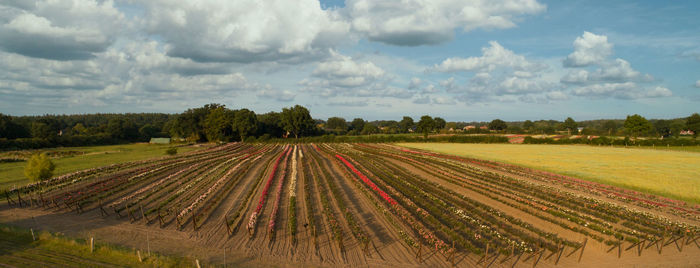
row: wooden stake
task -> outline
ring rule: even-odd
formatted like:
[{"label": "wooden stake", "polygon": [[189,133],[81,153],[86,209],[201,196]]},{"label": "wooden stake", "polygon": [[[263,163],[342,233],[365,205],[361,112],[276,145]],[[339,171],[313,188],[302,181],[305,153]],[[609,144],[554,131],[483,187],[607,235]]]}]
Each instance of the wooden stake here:
[{"label": "wooden stake", "polygon": [[512,268],[514,268],[516,264],[517,264],[519,260],[522,256],[524,253],[525,252],[519,254],[511,267]]},{"label": "wooden stake", "polygon": [[139,262],[142,262],[142,258],[139,250],[137,250],[137,255]]},{"label": "wooden stake", "polygon": [[140,205],[140,210],[142,214],[142,216],[146,221],[146,223],[150,223],[150,221],[146,216],[143,209],[143,207],[140,203],[139,207]]},{"label": "wooden stake", "polygon": [[23,201],[20,194],[20,191],[17,191],[18,198],[18,202],[21,209],[23,207],[22,202]]},{"label": "wooden stake", "polygon": [[562,245],[561,250],[560,248],[559,253],[555,262],[555,265],[558,265],[558,263],[565,249],[566,245]]},{"label": "wooden stake", "polygon": [[232,233],[230,227],[227,221],[227,220],[226,216],[223,221],[223,223],[226,227],[228,232],[229,237]]},{"label": "wooden stake", "polygon": [[94,239],[92,236],[90,239],[90,252],[93,253],[94,251]]},{"label": "wooden stake", "polygon": [[197,258],[195,262],[197,268],[201,268],[200,265],[199,261]]},{"label": "wooden stake", "polygon": [[487,268],[491,266],[496,260],[500,255],[500,251],[499,253],[497,253],[493,259],[486,267]]},{"label": "wooden stake", "polygon": [[540,251],[540,253],[538,257],[533,264],[532,268],[533,266],[533,268],[536,267],[536,266],[540,260],[542,256],[544,253],[545,249],[543,247]]},{"label": "wooden stake", "polygon": [[484,256],[481,257],[477,263],[478,264],[479,264],[484,261],[485,261],[489,254],[489,249],[490,243],[487,243],[486,246],[486,248]]},{"label": "wooden stake", "polygon": [[35,236],[35,235],[32,228],[30,228],[30,230],[32,237],[32,241],[36,241]]},{"label": "wooden stake", "polygon": [[646,242],[646,240],[643,240],[642,243],[639,244],[637,248],[638,254],[638,256],[641,256],[641,253],[644,247],[644,245]]},{"label": "wooden stake", "polygon": [[8,192],[6,190],[5,193],[8,204],[9,207],[13,207],[13,206],[15,203],[10,197]]}]

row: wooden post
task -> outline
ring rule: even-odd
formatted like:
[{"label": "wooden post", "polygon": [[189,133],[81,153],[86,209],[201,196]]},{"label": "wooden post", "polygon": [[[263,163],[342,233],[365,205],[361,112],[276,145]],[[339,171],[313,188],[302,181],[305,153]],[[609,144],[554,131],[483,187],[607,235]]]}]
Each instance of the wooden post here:
[{"label": "wooden post", "polygon": [[197,229],[196,221],[196,217],[195,216],[197,215],[193,215],[192,218],[193,227],[193,231],[196,231]]},{"label": "wooden post", "polygon": [[223,224],[226,226],[229,237],[232,233],[230,227],[227,221],[227,220],[226,216],[223,221]]},{"label": "wooden post", "polygon": [[197,260],[196,258],[195,263],[197,268],[201,268],[198,258]]},{"label": "wooden post", "polygon": [[486,267],[487,268],[491,266],[497,259],[500,255],[500,252],[498,252],[493,259]]},{"label": "wooden post", "polygon": [[618,246],[618,258],[621,258],[621,253],[622,251],[621,247],[622,249],[622,240]]},{"label": "wooden post", "polygon": [[562,245],[559,251],[557,258],[555,262],[555,265],[558,265],[558,261],[559,262],[562,255],[565,249],[566,245]]},{"label": "wooden post", "polygon": [[139,262],[142,262],[142,258],[139,250],[137,250],[137,255]]},{"label": "wooden post", "polygon": [[8,192],[6,190],[5,193],[8,204],[9,207],[13,207],[13,206],[15,203],[10,197]]},{"label": "wooden post", "polygon": [[158,215],[160,223],[160,227],[163,228],[164,224],[163,216],[161,214],[160,207],[158,210]]},{"label": "wooden post", "polygon": [[93,253],[94,251],[94,239],[92,236],[90,239],[90,252]]},{"label": "wooden post", "polygon": [[517,263],[524,253],[523,251],[522,253],[518,254],[518,255],[516,259],[512,265],[511,268],[514,268]]},{"label": "wooden post", "polygon": [[533,266],[533,268],[536,267],[536,266],[540,260],[542,256],[544,253],[545,249],[543,247],[540,251],[538,258],[537,258],[533,264],[532,268]]},{"label": "wooden post", "polygon": [[35,235],[32,228],[30,228],[30,230],[32,237],[32,241],[36,241],[35,236]]},{"label": "wooden post", "polygon": [[485,261],[488,256],[490,243],[487,243],[486,246],[486,248],[484,256],[481,257],[477,263],[478,264],[479,264],[484,261]]},{"label": "wooden post", "polygon": [[23,207],[22,203],[21,194],[20,196],[20,191],[17,191],[18,199],[18,201],[20,208]]},{"label": "wooden post", "polygon": [[580,263],[583,253],[587,243],[587,236],[584,240],[584,242],[582,246],[581,245],[581,250],[580,255],[578,259],[579,264]]},{"label": "wooden post", "polygon": [[646,240],[643,240],[642,243],[639,244],[637,248],[638,254],[638,256],[641,256],[641,253],[644,247],[644,245],[646,242]]}]

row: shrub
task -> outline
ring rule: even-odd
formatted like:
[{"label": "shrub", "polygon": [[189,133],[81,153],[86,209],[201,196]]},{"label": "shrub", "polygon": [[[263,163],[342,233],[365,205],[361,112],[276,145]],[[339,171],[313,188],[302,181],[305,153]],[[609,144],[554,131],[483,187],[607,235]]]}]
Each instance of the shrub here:
[{"label": "shrub", "polygon": [[46,153],[32,155],[25,167],[24,173],[26,177],[30,179],[32,182],[36,182],[47,179],[52,177],[55,166]]},{"label": "shrub", "polygon": [[177,148],[175,147],[171,147],[169,148],[164,152],[168,155],[176,155],[177,153]]}]

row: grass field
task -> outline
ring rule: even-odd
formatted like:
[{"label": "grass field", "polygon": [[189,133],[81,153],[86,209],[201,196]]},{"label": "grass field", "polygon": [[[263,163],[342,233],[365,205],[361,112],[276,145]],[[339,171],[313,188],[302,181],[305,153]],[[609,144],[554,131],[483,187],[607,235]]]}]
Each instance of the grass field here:
[{"label": "grass field", "polygon": [[34,241],[30,230],[0,224],[0,266],[15,267],[190,267],[194,264],[194,260],[152,254],[148,256],[142,251],[142,262],[140,262],[136,253],[132,250],[96,242],[94,246],[94,252],[90,252],[89,241],[72,239],[46,232],[37,232],[33,235],[38,239]]},{"label": "grass field", "polygon": [[[172,145],[163,145],[140,143],[134,144],[83,147],[56,148],[41,150],[33,150],[32,152],[55,151],[78,151],[85,154],[56,158],[52,159],[56,167],[53,175],[56,176],[80,170],[112,164],[145,159],[163,156],[166,149]],[[27,162],[12,162],[10,163],[0,163],[0,190],[23,185],[30,182],[24,175],[24,168]],[[197,147],[188,146],[178,148],[178,154],[197,149]],[[3,152],[0,156],[10,154],[13,152]]]},{"label": "grass field", "polygon": [[634,148],[615,148],[580,145],[526,145],[504,144],[460,144],[438,143],[403,143],[397,145],[457,155],[504,162],[569,175],[588,180],[627,188],[660,195],[695,203],[700,203],[700,153],[689,151],[640,149]]}]

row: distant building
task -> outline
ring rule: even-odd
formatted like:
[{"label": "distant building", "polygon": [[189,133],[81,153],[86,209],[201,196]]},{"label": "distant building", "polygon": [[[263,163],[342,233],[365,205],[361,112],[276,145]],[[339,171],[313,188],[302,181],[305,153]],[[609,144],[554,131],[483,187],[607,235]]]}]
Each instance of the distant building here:
[{"label": "distant building", "polygon": [[577,129],[579,134],[580,133],[581,133],[584,128],[585,127],[578,127]]},{"label": "distant building", "polygon": [[468,125],[464,127],[463,130],[466,131],[471,130],[469,129],[474,129],[477,127],[473,125]]},{"label": "distant building", "polygon": [[681,132],[680,130],[680,135],[694,135],[695,133],[691,130],[682,130]]},{"label": "distant building", "polygon": [[483,130],[487,130],[488,128],[488,126],[481,126],[480,129]]},{"label": "distant building", "polygon": [[150,138],[152,139],[148,142],[151,144],[169,144],[171,143],[171,139],[169,138]]}]

